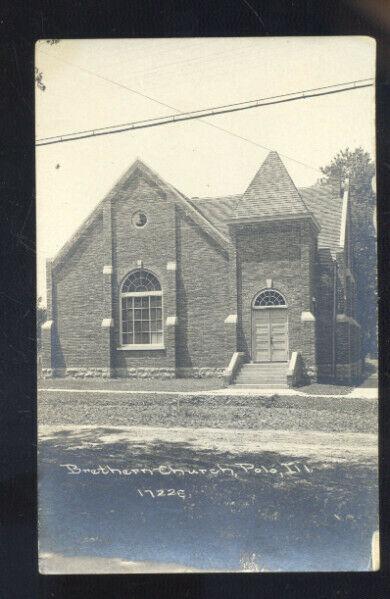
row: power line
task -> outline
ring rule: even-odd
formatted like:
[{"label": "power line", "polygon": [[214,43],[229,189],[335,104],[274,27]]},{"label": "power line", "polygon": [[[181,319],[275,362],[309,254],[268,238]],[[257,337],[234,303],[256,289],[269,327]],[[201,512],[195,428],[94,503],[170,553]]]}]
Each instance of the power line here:
[{"label": "power line", "polygon": [[[209,62],[217,57],[220,57],[229,54],[235,54],[234,59],[239,54],[245,53],[252,49],[256,48],[258,44],[253,44],[250,46],[239,49],[235,49],[209,54],[205,56],[199,56],[187,59],[183,59],[172,62],[160,64],[150,69],[144,69],[132,71],[132,77],[139,75],[147,76],[149,74],[153,74],[158,71],[174,66],[180,65],[184,65],[189,63],[200,62],[204,61]],[[45,54],[49,56],[46,52]]]},{"label": "power line", "polygon": [[[49,53],[39,50],[39,52],[66,64],[81,71],[107,82],[126,90],[133,94],[137,95],[162,106],[174,110],[178,113],[184,112],[175,107],[127,86],[114,80],[108,78],[88,69]],[[236,138],[249,143],[257,147],[270,151],[275,148],[270,148],[225,128],[200,118],[198,122],[209,126],[226,133]],[[322,171],[318,168],[298,160],[285,154],[278,152],[280,156],[322,174]],[[374,81],[371,79],[366,79],[369,81]],[[357,80],[360,81],[366,81],[366,80]]]},{"label": "power line", "polygon": [[[296,92],[263,98],[255,100],[213,107],[205,109],[186,112],[179,112],[178,114],[131,122],[113,126],[109,126],[90,130],[79,131],[61,135],[38,139],[36,142],[36,146],[46,145],[105,135],[158,126],[202,118],[206,116],[212,116],[245,110],[265,106],[322,96],[373,86],[373,79],[365,79]],[[151,100],[150,96],[144,96]]]}]

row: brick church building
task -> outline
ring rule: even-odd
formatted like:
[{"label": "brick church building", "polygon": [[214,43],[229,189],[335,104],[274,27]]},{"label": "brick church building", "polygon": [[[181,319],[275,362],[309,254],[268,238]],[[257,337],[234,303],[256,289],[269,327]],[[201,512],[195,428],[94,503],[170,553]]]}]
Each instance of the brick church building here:
[{"label": "brick church building", "polygon": [[360,326],[355,319],[356,296],[351,243],[348,188],[337,198],[324,184],[297,190],[277,152],[270,152],[243,195],[213,198],[188,198],[138,159],[95,209],[55,258],[47,263],[47,319],[42,328],[42,363],[44,376],[113,377],[192,377],[223,376],[227,383],[238,382],[256,385],[263,383],[297,385],[304,381],[329,380],[352,381],[361,375]]}]

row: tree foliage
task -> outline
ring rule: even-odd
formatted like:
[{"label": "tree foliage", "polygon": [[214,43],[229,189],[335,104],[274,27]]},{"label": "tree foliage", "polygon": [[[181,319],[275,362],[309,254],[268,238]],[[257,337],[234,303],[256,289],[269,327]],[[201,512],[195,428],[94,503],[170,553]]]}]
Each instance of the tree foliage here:
[{"label": "tree foliage", "polygon": [[36,85],[41,91],[45,91],[46,87],[44,83],[43,82],[43,74],[36,66],[35,68],[35,81]]},{"label": "tree foliage", "polygon": [[[35,83],[38,89],[42,90],[40,91],[45,91],[46,87],[46,86],[43,81],[43,74],[39,69],[38,67],[35,67]],[[58,39],[49,39],[45,42],[49,45],[55,45],[59,43],[61,41]]]},{"label": "tree foliage", "polygon": [[369,154],[360,147],[352,151],[348,148],[339,152],[328,165],[321,169],[324,175],[323,181],[332,186],[335,193],[339,194],[349,178],[351,221],[351,238],[353,250],[353,265],[356,282],[357,300],[357,319],[362,326],[362,348],[363,354],[377,355],[377,292],[376,233],[374,221],[376,198],[372,185],[372,180],[375,174],[375,166]]}]

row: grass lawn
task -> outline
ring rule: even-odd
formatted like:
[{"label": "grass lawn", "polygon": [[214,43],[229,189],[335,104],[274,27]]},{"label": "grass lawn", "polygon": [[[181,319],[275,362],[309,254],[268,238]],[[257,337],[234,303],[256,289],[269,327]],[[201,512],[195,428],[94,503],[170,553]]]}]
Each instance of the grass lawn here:
[{"label": "grass lawn", "polygon": [[115,393],[70,393],[59,389],[54,391],[40,390],[38,400],[38,420],[40,425],[72,424],[77,425],[149,426],[170,427],[251,429],[302,430],[314,430],[328,432],[376,432],[377,424],[377,402],[364,399],[342,397],[286,396],[279,395],[265,396],[253,394],[251,396],[203,395],[201,391],[194,395],[174,395],[168,392],[158,395],[146,392],[137,394]]},{"label": "grass lawn", "polygon": [[[222,378],[211,378],[197,379],[193,378],[159,379],[130,379],[121,378],[115,379],[91,378],[87,379],[67,378],[56,378],[52,379],[40,379],[37,386],[42,389],[90,389],[136,391],[155,391],[178,392],[198,392],[212,390],[216,390],[224,388],[224,383]],[[312,395],[347,395],[353,388],[349,386],[315,383],[313,384],[300,387],[296,390]]]},{"label": "grass lawn", "polygon": [[[90,378],[86,379],[78,378],[60,378],[46,379],[40,378],[38,381],[38,387],[42,389],[90,389],[134,391],[198,392],[221,389],[224,388],[224,382],[222,378],[214,377],[212,378],[185,378],[161,379],[135,378],[113,378],[109,379],[97,378]],[[296,390],[311,396],[320,395],[348,395],[355,387],[341,384],[323,383],[314,383],[309,385],[301,386]],[[368,369],[362,387],[377,387],[377,374]]]},{"label": "grass lawn", "polygon": [[353,390],[352,386],[343,385],[339,384],[317,383],[312,383],[312,384],[299,387],[298,390],[305,393],[309,395],[347,395]]},{"label": "grass lawn", "polygon": [[70,378],[64,378],[42,379],[38,380],[38,387],[42,389],[91,389],[135,391],[165,391],[170,392],[203,391],[220,389],[224,387],[223,378],[209,378],[199,379],[192,378],[158,379],[136,378],[113,378],[109,379],[97,378],[82,379]]}]

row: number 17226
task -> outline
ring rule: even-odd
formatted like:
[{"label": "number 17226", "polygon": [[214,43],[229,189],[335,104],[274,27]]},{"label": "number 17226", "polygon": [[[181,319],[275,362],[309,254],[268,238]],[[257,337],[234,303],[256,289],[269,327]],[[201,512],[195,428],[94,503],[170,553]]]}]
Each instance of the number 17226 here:
[{"label": "number 17226", "polygon": [[137,489],[138,494],[142,497],[150,497],[154,499],[164,497],[178,497],[184,500],[187,498],[185,490],[179,489],[158,489],[154,490],[148,489]]}]

